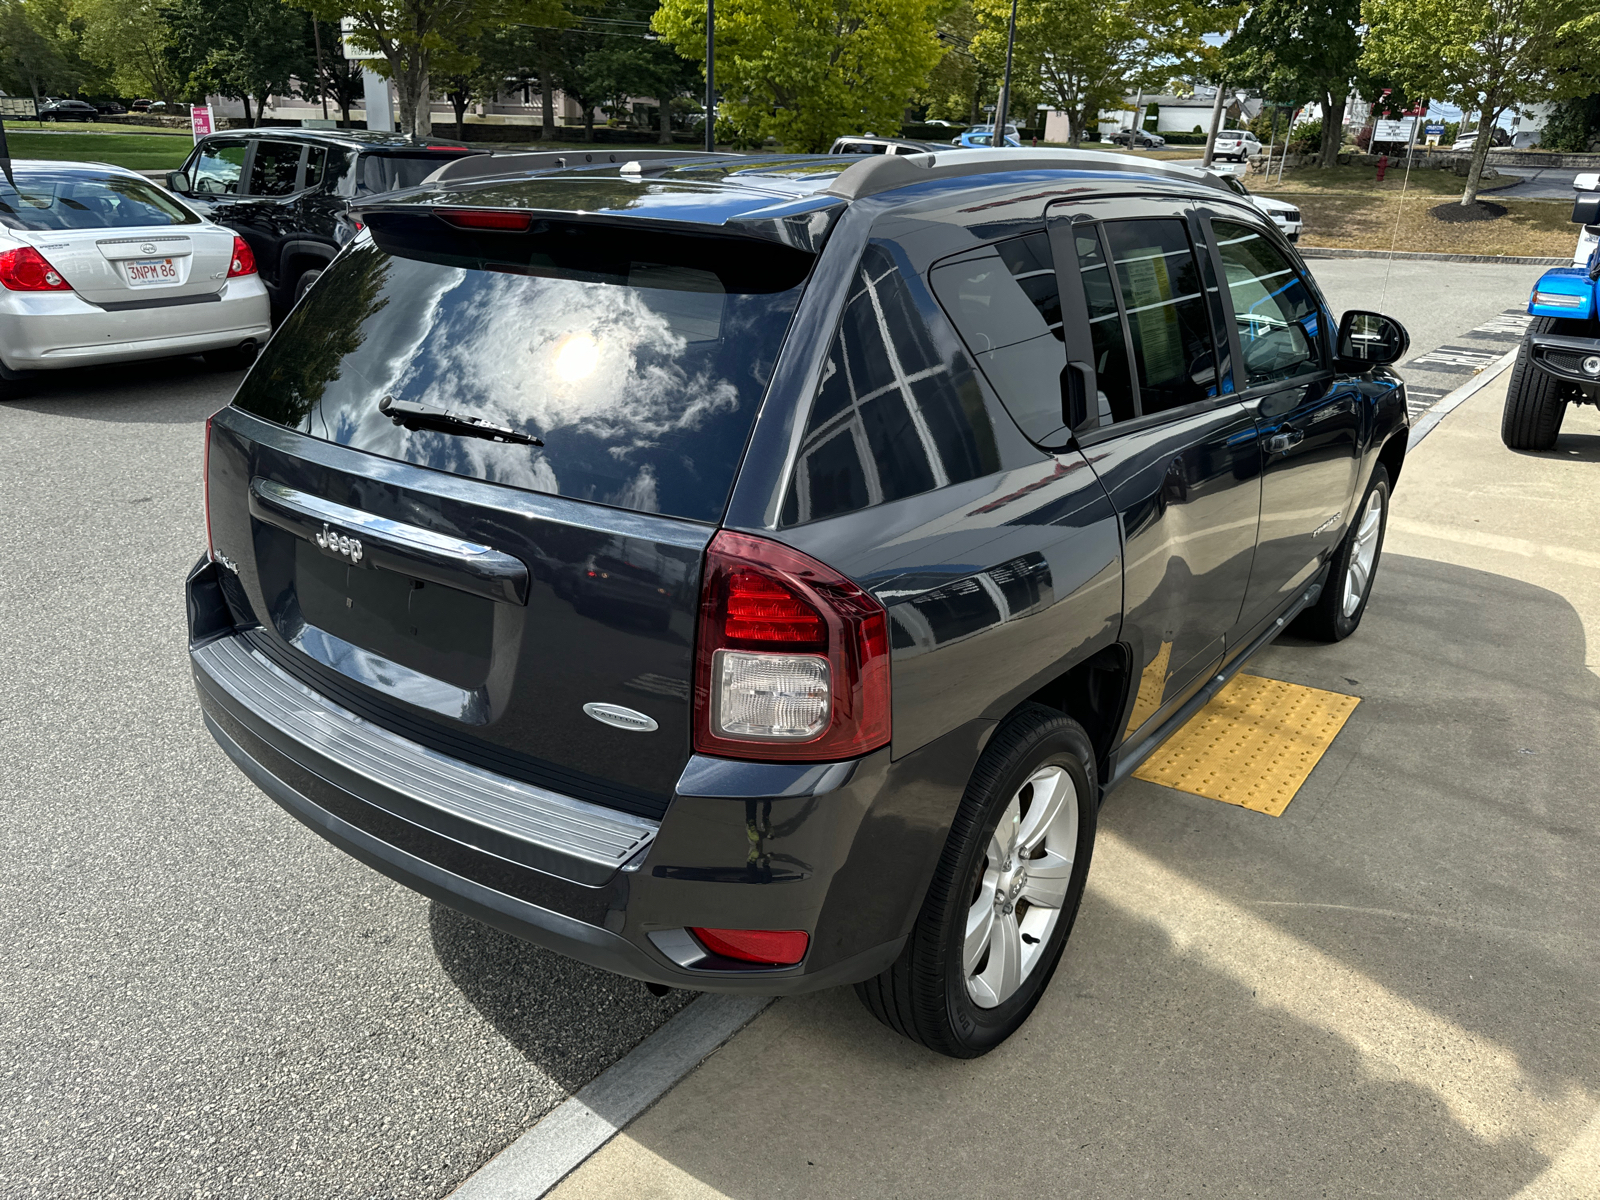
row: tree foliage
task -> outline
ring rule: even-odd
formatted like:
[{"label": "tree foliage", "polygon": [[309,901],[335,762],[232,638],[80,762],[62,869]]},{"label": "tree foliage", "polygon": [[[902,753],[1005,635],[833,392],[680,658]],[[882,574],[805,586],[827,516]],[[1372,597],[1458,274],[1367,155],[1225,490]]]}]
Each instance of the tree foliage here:
[{"label": "tree foliage", "polygon": [[[1098,113],[1124,106],[1124,94],[1137,90],[1160,91],[1174,79],[1201,72],[1210,53],[1202,36],[1232,27],[1236,11],[1196,0],[1038,0],[1018,7],[1013,79],[1035,80],[1045,102],[1068,115],[1074,145],[1089,131],[1098,135]],[[1011,0],[973,0],[980,28],[974,43],[976,54],[992,69],[1004,60]],[[1014,115],[1026,111],[1013,102],[1007,106]]]},{"label": "tree foliage", "polygon": [[978,20],[971,0],[961,0],[938,20],[938,35],[947,52],[929,73],[925,84],[916,94],[916,100],[925,107],[929,118],[976,124],[982,120],[984,104],[992,102],[1000,83],[1001,74],[974,53],[972,43],[978,32]]},{"label": "tree foliage", "polygon": [[71,60],[55,31],[48,12],[42,10],[43,6],[23,0],[0,0],[0,84],[11,94],[30,94],[37,103],[44,95],[76,92],[82,82],[81,72]]},{"label": "tree foliage", "polygon": [[[825,151],[837,135],[870,131],[885,135],[899,131],[906,101],[921,88],[944,51],[935,36],[936,5],[926,0],[722,0],[716,11],[716,82],[723,97],[718,116],[730,124],[739,143],[753,146],[772,136],[788,150]],[[651,24],[685,58],[704,62],[705,0],[663,0]]]},{"label": "tree foliage", "polygon": [[1506,111],[1592,92],[1600,61],[1597,23],[1590,0],[1366,0],[1361,13],[1369,28],[1362,62],[1369,70],[1391,76],[1409,90],[1480,114],[1479,133],[1462,199],[1463,206],[1475,202],[1495,124]]},{"label": "tree foliage", "polygon": [[1270,101],[1305,104],[1314,100],[1322,109],[1319,167],[1333,168],[1340,144],[1347,98],[1361,75],[1360,0],[1253,0],[1238,30],[1223,47],[1217,69],[1228,85],[1254,88]]},{"label": "tree foliage", "polygon": [[251,98],[256,100],[258,114],[268,95],[290,95],[293,79],[311,79],[315,74],[315,63],[311,48],[308,15],[277,0],[173,0],[164,11],[170,38],[168,53],[174,72],[197,103],[212,94],[244,101],[246,121],[251,121]]},{"label": "tree foliage", "polygon": [[184,79],[174,71],[168,56],[169,29],[161,11],[165,0],[69,0],[71,16],[83,23],[83,54],[106,70],[111,87],[123,96],[142,97],[173,103],[181,99]]}]

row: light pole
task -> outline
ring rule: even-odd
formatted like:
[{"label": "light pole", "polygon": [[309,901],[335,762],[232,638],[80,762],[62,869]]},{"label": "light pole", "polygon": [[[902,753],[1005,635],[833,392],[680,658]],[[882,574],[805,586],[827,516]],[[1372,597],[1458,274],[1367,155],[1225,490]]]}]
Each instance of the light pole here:
[{"label": "light pole", "polygon": [[714,76],[714,0],[707,0],[706,37],[705,148],[708,153],[715,153],[714,110],[715,81]]},{"label": "light pole", "polygon": [[1012,67],[1018,0],[1012,0],[1003,82],[996,110],[994,130],[991,137],[991,148],[1004,148],[1006,137],[1005,132]]}]

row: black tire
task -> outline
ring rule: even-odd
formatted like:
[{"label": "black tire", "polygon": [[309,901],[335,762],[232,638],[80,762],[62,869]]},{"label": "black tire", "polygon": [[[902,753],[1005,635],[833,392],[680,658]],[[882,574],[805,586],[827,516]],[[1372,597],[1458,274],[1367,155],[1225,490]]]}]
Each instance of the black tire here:
[{"label": "black tire", "polygon": [[[1381,463],[1376,465],[1369,485],[1342,542],[1333,557],[1326,582],[1317,602],[1303,611],[1289,629],[1293,633],[1319,641],[1337,642],[1351,635],[1358,627],[1370,599],[1373,581],[1379,568],[1386,529],[1391,489],[1387,469]],[[1359,601],[1351,612],[1344,611],[1352,557],[1356,554],[1365,515],[1375,494],[1380,498],[1381,505],[1370,566],[1362,583]]]},{"label": "black tire", "polygon": [[26,378],[20,379],[8,379],[0,378],[0,403],[23,399],[32,394],[34,387],[34,381]]},{"label": "black tire", "polygon": [[[1095,839],[1098,782],[1092,745],[1081,726],[1055,709],[1028,704],[995,732],[972,774],[917,921],[899,958],[882,974],[855,987],[868,1010],[891,1029],[939,1053],[956,1058],[979,1057],[1004,1042],[1031,1014],[1056,968],[1081,902]],[[979,1007],[969,995],[962,955],[967,916],[981,888],[990,837],[1010,803],[1037,770],[1050,765],[1062,767],[1077,791],[1077,824],[1073,863],[1058,918],[1030,970],[1015,991],[994,1007]]]},{"label": "black tire", "polygon": [[[1548,451],[1554,447],[1567,407],[1565,389],[1561,383],[1533,364],[1530,343],[1524,340],[1519,349],[1510,377],[1502,422],[1502,441],[1508,448],[1526,451]],[[1529,325],[1529,333],[1554,333],[1559,322],[1555,318],[1537,317]]]},{"label": "black tire", "polygon": [[320,276],[322,272],[321,268],[304,271],[298,278],[293,295],[293,303],[297,304],[306,292],[316,281]]}]

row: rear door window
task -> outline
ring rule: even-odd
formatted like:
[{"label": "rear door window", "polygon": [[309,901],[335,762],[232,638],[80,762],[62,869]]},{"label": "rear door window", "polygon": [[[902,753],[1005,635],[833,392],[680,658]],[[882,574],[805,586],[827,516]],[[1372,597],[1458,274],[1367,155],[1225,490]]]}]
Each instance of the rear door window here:
[{"label": "rear door window", "polygon": [[427,156],[383,153],[367,153],[360,156],[358,174],[358,185],[367,192],[378,193],[418,186],[429,175],[452,160],[454,156],[436,153]]},{"label": "rear door window", "polygon": [[1214,397],[1218,394],[1216,361],[1205,292],[1185,222],[1180,219],[1143,219],[1106,222],[1104,231],[1131,338],[1142,415],[1166,411]]},{"label": "rear door window", "polygon": [[249,194],[253,196],[271,197],[286,196],[295,193],[303,146],[294,143],[261,140],[256,143],[250,170]]},{"label": "rear door window", "polygon": [[[397,460],[535,491],[710,522],[720,519],[743,451],[811,263],[811,256],[782,246],[717,235],[685,235],[580,222],[551,222],[535,234],[453,232],[424,210],[412,215],[371,213],[369,231],[330,267],[275,334],[234,400],[240,408],[306,433]],[[396,426],[377,406],[387,395],[539,437],[540,447]]]},{"label": "rear door window", "polygon": [[980,251],[934,265],[929,275],[935,293],[1010,414],[1027,436],[1041,442],[1063,428],[1061,375],[1066,363],[1059,288],[1047,235],[1042,231],[1000,242]]},{"label": "rear door window", "polygon": [[786,525],[842,514],[970,479],[999,469],[994,434],[972,364],[945,327],[942,347],[929,318],[943,322],[925,289],[920,295],[933,312],[922,312],[917,293],[885,244],[872,243],[864,253],[827,357],[781,517]]}]

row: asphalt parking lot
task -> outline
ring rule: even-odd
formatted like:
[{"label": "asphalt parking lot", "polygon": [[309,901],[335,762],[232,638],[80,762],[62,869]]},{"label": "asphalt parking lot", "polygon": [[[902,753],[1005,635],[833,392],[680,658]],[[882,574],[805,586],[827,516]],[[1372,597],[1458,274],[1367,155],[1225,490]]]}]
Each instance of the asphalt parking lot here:
[{"label": "asphalt parking lot", "polygon": [[[567,1186],[607,1196],[605,1169],[673,1191],[624,1153],[652,1154],[697,1185],[730,1195],[944,1193],[956,1178],[983,1195],[1009,1182],[1087,1196],[1192,1191],[1213,1167],[1243,1193],[1291,1194],[1272,1179],[1316,1180],[1327,1194],[1510,1195],[1552,1157],[1600,1093],[1595,1046],[1572,1041],[1595,992],[1594,835],[1586,810],[1595,733],[1593,570],[1600,562],[1593,511],[1559,504],[1600,456],[1592,422],[1575,421],[1566,475],[1537,483],[1548,506],[1517,521],[1571,521],[1579,558],[1561,580],[1515,570],[1538,528],[1484,529],[1477,543],[1397,531],[1363,634],[1331,652],[1281,645],[1261,660],[1260,672],[1363,695],[1354,723],[1280,822],[1132,781],[1110,805],[1094,895],[1050,1003],[1011,1048],[975,1067],[936,1062],[872,1024],[846,990],[778,1005]],[[0,1192],[8,1197],[439,1197],[686,1003],[520,944],[428,902],[322,844],[247,784],[200,727],[184,654],[181,579],[203,546],[199,462],[203,417],[225,402],[238,378],[181,360],[52,379],[34,397],[0,407],[0,486],[9,520],[0,557],[0,814],[7,937],[0,949]],[[1522,300],[1538,268],[1397,263],[1380,305],[1374,263],[1316,262],[1312,265],[1335,307],[1381,307],[1412,326],[1414,356],[1461,340]],[[1357,1044],[1374,1026],[1305,1017],[1314,988],[1356,978],[1430,1049],[1397,1066]],[[1531,1119],[1458,1058],[1514,1063]],[[1408,478],[1396,519],[1459,522],[1418,508],[1427,488]],[[1394,1153],[1387,1173],[1354,1171],[1351,1144]],[[989,1188],[951,1166],[984,1162],[987,1146],[1005,1157]],[[1445,464],[1501,450],[1489,426]],[[1317,967],[1293,993],[1261,1003],[1298,963]],[[1198,925],[1162,916],[1160,895],[1181,894]],[[772,1123],[794,1119],[805,1133],[776,1147]],[[750,1138],[742,1161],[709,1125]],[[794,1089],[776,1100],[761,1089],[769,1071]],[[1014,1139],[1029,1124],[1049,1132],[1030,1148]],[[1534,484],[1488,494],[1519,505]],[[1250,1169],[1227,1175],[1226,1147]],[[1434,1155],[1452,1164],[1430,1184]]]}]

